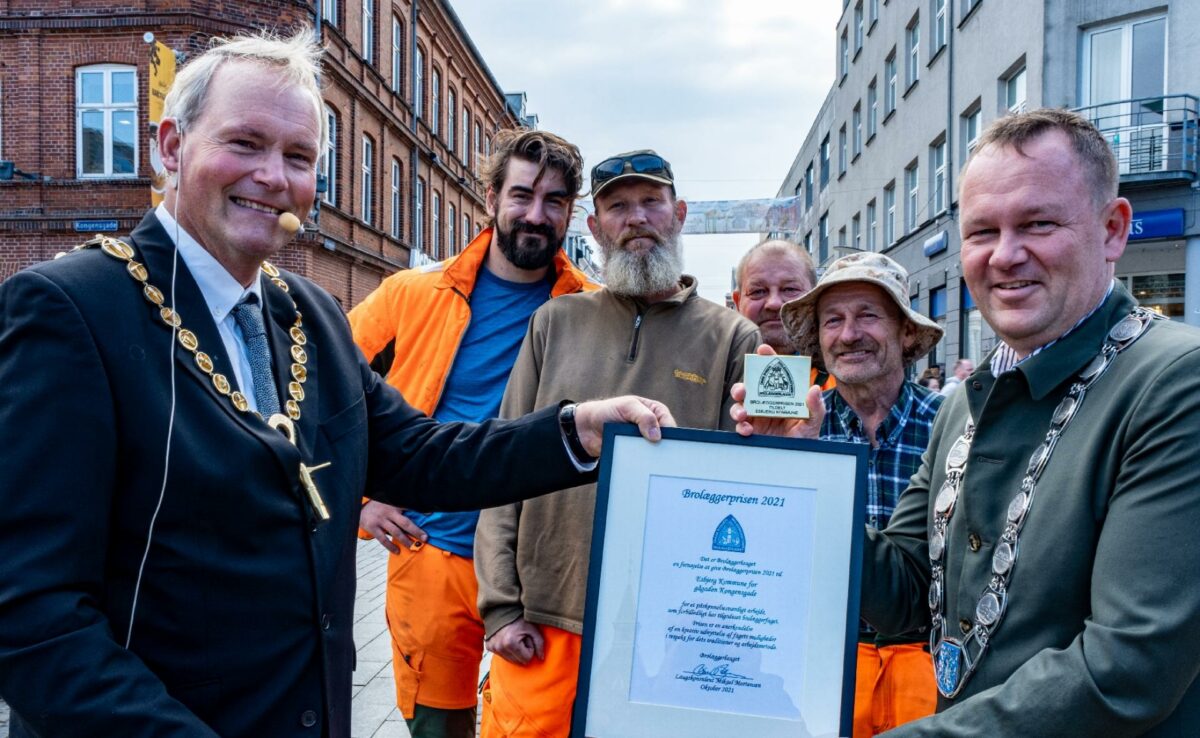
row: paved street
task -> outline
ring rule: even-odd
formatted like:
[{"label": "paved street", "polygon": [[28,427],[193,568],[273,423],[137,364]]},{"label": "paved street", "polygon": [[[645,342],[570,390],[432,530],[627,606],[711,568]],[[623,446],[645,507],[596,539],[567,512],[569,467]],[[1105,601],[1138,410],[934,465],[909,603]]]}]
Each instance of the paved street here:
[{"label": "paved street", "polygon": [[[358,551],[358,570],[354,633],[358,653],[357,668],[353,678],[354,690],[352,716],[352,738],[411,738],[407,728],[395,705],[395,696],[391,665],[391,648],[386,625],[384,606],[387,563],[387,552],[374,541],[360,541]],[[0,738],[8,738],[9,709],[0,700]]]}]

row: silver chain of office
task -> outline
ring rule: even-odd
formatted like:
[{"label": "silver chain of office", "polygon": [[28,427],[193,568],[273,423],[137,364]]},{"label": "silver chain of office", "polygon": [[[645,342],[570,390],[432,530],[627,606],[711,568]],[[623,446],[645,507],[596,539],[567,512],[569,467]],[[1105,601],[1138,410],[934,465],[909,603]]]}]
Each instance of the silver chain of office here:
[{"label": "silver chain of office", "polygon": [[946,637],[945,588],[945,558],[949,522],[956,509],[976,428],[969,418],[964,431],[951,448],[946,458],[944,482],[935,500],[933,526],[928,546],[931,565],[931,581],[928,598],[932,619],[930,642],[939,692],[946,698],[955,697],[976,670],[1005,614],[1008,603],[1009,583],[1018,558],[1020,536],[1034,500],[1038,482],[1067,426],[1076,415],[1088,391],[1110,367],[1117,355],[1143,334],[1155,314],[1144,308],[1136,307],[1111,329],[1098,353],[1078,374],[1076,380],[1054,411],[1045,439],[1032,454],[1018,491],[1008,506],[1005,528],[993,552],[992,575],[977,604],[973,625],[962,640]]}]

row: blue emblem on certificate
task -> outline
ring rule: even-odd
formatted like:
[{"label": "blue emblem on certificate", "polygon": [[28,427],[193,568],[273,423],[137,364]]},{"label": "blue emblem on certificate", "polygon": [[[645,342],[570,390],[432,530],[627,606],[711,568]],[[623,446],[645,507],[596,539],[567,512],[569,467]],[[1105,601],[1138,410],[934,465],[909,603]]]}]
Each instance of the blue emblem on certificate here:
[{"label": "blue emblem on certificate", "polygon": [[745,553],[745,535],[742,527],[738,521],[732,514],[722,520],[715,530],[713,537],[712,550],[740,553]]},{"label": "blue emblem on certificate", "polygon": [[942,695],[948,697],[956,693],[959,684],[962,660],[962,646],[949,640],[943,640],[938,645],[934,659],[937,686]]}]

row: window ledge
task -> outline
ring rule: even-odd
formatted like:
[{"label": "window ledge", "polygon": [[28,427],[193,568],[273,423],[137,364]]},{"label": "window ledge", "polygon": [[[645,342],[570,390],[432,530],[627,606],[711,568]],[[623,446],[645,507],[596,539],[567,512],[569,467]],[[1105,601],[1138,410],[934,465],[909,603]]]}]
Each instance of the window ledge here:
[{"label": "window ledge", "polygon": [[945,53],[948,46],[946,43],[943,43],[931,57],[927,63],[927,68],[931,67],[941,56]]},{"label": "window ledge", "polygon": [[907,99],[910,94],[918,85],[920,80],[918,79],[912,81],[912,83],[908,85],[902,95],[902,99]]},{"label": "window ledge", "polygon": [[894,108],[887,112],[881,122],[884,126],[888,123],[890,119],[894,117],[896,113],[896,109]]}]

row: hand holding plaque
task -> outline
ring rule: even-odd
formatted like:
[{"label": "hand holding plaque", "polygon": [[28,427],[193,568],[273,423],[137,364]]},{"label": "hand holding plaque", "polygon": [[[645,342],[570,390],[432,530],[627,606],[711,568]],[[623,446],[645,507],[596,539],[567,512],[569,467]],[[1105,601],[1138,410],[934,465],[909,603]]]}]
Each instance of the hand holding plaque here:
[{"label": "hand holding plaque", "polygon": [[771,347],[766,344],[759,346],[755,355],[746,355],[745,382],[735,384],[731,389],[731,397],[735,402],[730,411],[731,418],[737,423],[736,430],[740,435],[749,436],[754,434],[817,439],[824,416],[824,407],[820,387],[808,384],[811,362],[810,357],[776,355]]}]

